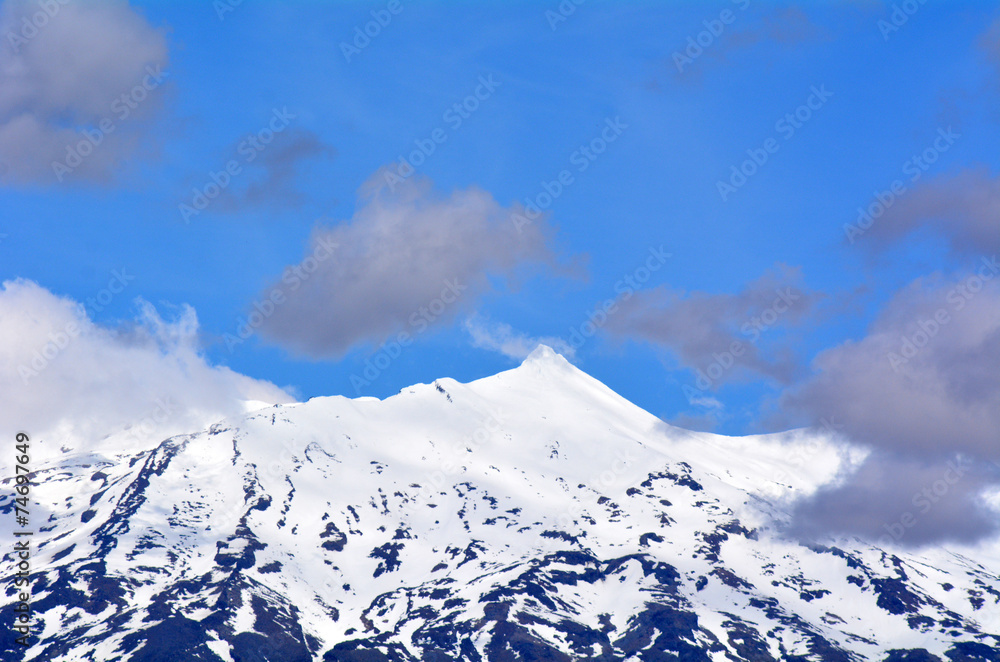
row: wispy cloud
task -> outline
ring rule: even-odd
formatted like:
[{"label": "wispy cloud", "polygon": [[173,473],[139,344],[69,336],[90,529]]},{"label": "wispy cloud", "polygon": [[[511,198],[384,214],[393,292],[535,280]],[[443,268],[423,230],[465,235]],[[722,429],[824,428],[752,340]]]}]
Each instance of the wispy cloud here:
[{"label": "wispy cloud", "polygon": [[740,0],[729,7],[713,11],[706,9],[705,19],[690,36],[686,44],[680,44],[672,54],[667,67],[668,77],[677,82],[700,82],[705,73],[715,67],[727,65],[737,57],[761,44],[774,44],[786,47],[831,38],[828,32],[812,20],[802,9],[793,6],[778,9],[772,12],[759,15],[752,9],[749,0]]},{"label": "wispy cloud", "polygon": [[301,206],[309,198],[298,188],[296,180],[308,163],[323,160],[329,161],[337,156],[337,150],[325,142],[315,133],[307,129],[293,127],[276,137],[273,143],[261,152],[254,162],[245,166],[250,172],[247,186],[232,186],[220,199],[219,211],[236,212],[265,207],[287,209]]},{"label": "wispy cloud", "polygon": [[952,252],[960,256],[1000,253],[1000,177],[993,175],[984,167],[963,170],[955,174],[938,176],[924,181],[911,191],[906,192],[893,201],[881,216],[873,219],[863,237],[856,240],[855,244],[877,253],[924,228],[946,239]]},{"label": "wispy cloud", "polygon": [[1000,18],[997,18],[981,36],[979,42],[979,46],[989,62],[996,68],[998,74],[1000,74]]},{"label": "wispy cloud", "polygon": [[547,345],[570,360],[575,358],[575,349],[559,337],[533,337],[514,329],[506,323],[492,321],[479,315],[474,315],[464,320],[463,327],[470,337],[474,347],[496,352],[515,360],[520,361],[527,357],[539,344]]}]

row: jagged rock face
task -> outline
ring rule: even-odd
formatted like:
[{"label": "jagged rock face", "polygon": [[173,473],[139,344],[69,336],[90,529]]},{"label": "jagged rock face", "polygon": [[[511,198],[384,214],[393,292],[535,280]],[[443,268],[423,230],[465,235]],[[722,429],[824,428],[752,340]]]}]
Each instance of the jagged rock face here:
[{"label": "jagged rock face", "polygon": [[[270,408],[132,453],[74,452],[39,467],[36,520],[48,519],[34,539],[33,605],[40,634],[26,650],[6,631],[3,660],[419,661],[610,660],[833,660],[949,661],[1000,660],[1000,560],[995,552],[932,550],[917,554],[846,540],[808,546],[777,534],[791,500],[814,490],[862,454],[805,431],[757,438],[730,438],[671,429],[543,348],[517,369],[466,385],[447,380],[413,387],[388,400],[331,398]],[[5,625],[13,621],[13,590],[7,588],[1,610]],[[0,509],[9,517],[12,490],[5,489]]]}]

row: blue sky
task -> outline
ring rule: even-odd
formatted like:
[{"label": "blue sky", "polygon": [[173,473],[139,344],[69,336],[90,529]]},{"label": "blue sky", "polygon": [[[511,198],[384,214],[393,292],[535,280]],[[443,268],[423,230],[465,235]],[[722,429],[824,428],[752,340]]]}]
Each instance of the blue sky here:
[{"label": "blue sky", "polygon": [[[128,285],[86,313],[98,327],[121,339],[157,319],[164,329],[197,314],[196,350],[206,363],[277,385],[299,399],[334,394],[386,397],[413,383],[449,376],[464,382],[512,367],[540,339],[568,353],[575,364],[667,422],[735,435],[830,422],[854,441],[927,465],[959,452],[994,459],[998,384],[974,366],[997,365],[998,293],[988,268],[961,312],[948,297],[1000,249],[1000,14],[991,3],[740,2],[282,3],[49,3],[50,17],[34,32],[24,22],[44,9],[38,2],[0,2],[4,39],[0,65],[0,272],[8,292],[23,278],[55,296],[85,304],[124,271]],[[911,361],[893,365],[891,357],[942,306],[952,316]],[[232,342],[248,314],[277,287],[286,296],[243,342]],[[101,121],[114,128],[69,172],[51,166],[88,135],[101,136]],[[293,293],[284,275],[325,242],[333,246]],[[593,310],[606,302],[615,308],[581,346],[567,350]],[[926,410],[928,440],[900,439],[914,408]],[[228,184],[195,214],[196,191],[209,192],[230,165]],[[544,214],[521,228],[516,217],[556,191]],[[875,203],[887,205],[867,229],[844,230]],[[430,152],[404,181],[399,163],[421,147]],[[454,302],[433,302],[455,277],[465,286]],[[642,276],[642,289],[624,298],[620,280]],[[950,423],[969,441],[956,445],[943,431]],[[414,325],[411,316],[433,303],[441,308]],[[401,331],[411,335],[398,354],[391,345]],[[376,359],[383,367],[366,379],[365,368]]]}]

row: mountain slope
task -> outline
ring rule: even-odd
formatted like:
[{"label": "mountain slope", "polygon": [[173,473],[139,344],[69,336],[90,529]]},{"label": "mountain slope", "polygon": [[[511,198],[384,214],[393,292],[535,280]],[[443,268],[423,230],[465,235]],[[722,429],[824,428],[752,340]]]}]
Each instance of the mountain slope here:
[{"label": "mountain slope", "polygon": [[[114,438],[84,454],[72,452],[39,467],[34,520],[49,519],[35,539],[34,608],[42,634],[26,652],[8,639],[4,659],[55,660],[1000,660],[1000,560],[995,552],[881,549],[854,539],[807,547],[777,534],[792,500],[810,493],[865,456],[821,434],[799,431],[764,437],[729,438],[671,428],[578,370],[544,346],[517,368],[467,385],[447,379],[406,389],[390,399],[315,398],[306,403],[270,407],[140,451],[126,452]],[[6,624],[13,618],[13,590],[8,587],[1,610]],[[12,512],[11,485],[6,481],[0,511]]]}]

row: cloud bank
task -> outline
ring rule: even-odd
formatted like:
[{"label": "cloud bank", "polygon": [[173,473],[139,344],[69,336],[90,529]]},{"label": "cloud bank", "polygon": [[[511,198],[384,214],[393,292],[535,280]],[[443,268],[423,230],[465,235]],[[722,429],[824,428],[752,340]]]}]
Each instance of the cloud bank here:
[{"label": "cloud bank", "polygon": [[806,415],[809,422],[836,421],[845,435],[876,450],[859,471],[797,506],[795,528],[808,536],[821,532],[843,533],[913,545],[947,541],[971,542],[1000,531],[1000,517],[984,505],[983,496],[1000,485],[1000,372],[1000,263],[984,258],[974,272],[956,276],[936,275],[915,280],[890,301],[862,340],[846,342],[820,353],[813,362],[813,375],[781,396],[781,409]]},{"label": "cloud bank", "polygon": [[860,536],[882,546],[897,545],[916,547],[945,543],[974,543],[983,538],[1000,533],[1000,518],[985,502],[983,494],[1000,483],[1000,469],[995,464],[965,455],[930,459],[878,452],[868,457],[855,472],[830,485],[824,487],[811,497],[795,504],[793,514],[793,531],[800,536],[815,538],[835,533]]}]

